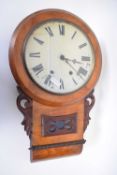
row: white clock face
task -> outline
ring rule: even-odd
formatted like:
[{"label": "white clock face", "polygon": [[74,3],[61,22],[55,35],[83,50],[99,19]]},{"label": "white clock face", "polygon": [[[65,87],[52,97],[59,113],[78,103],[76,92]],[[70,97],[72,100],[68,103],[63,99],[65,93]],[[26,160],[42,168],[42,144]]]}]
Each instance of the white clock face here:
[{"label": "white clock face", "polygon": [[83,31],[76,26],[70,23],[64,21],[56,20],[53,21],[51,20],[46,22],[39,25],[31,31],[30,35],[27,39],[25,44],[24,55],[25,65],[28,72],[33,81],[39,86],[45,90],[53,93],[60,94],[64,94],[72,92],[78,90],[87,83],[91,75],[94,68],[95,60],[94,53],[91,44],[86,35]]}]

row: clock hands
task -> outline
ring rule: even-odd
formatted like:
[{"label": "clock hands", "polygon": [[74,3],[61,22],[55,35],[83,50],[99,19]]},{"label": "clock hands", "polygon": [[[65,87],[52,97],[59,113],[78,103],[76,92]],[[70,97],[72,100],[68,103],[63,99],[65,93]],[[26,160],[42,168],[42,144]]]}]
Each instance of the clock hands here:
[{"label": "clock hands", "polygon": [[66,58],[64,55],[61,55],[60,58],[61,60],[70,61],[74,64],[76,63],[81,64],[83,64],[75,59]]},{"label": "clock hands", "polygon": [[[82,80],[84,80],[82,76],[80,74],[72,65],[69,61],[73,61],[72,62],[74,61],[70,59],[64,57],[64,55],[62,55],[61,54],[60,59],[66,62],[72,69],[73,70],[74,70],[77,75],[79,75]],[[83,63],[77,62],[81,64]],[[78,61],[75,59],[74,59],[74,60]]]},{"label": "clock hands", "polygon": [[77,70],[68,62],[71,61],[71,59],[65,58],[63,54],[62,56],[61,54],[60,59],[64,61],[77,73]]},{"label": "clock hands", "polygon": [[77,70],[67,61],[69,60],[65,60],[65,61],[77,74]]}]

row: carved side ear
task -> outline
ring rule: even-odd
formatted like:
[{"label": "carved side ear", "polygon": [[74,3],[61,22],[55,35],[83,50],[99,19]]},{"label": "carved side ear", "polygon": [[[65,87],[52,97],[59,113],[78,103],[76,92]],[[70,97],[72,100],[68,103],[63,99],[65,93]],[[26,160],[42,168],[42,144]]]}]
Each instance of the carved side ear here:
[{"label": "carved side ear", "polygon": [[24,129],[29,137],[30,138],[31,138],[32,130],[31,132],[32,126],[32,99],[25,95],[21,88],[19,86],[17,87],[19,94],[17,98],[17,106],[18,108],[22,113],[24,117],[24,118],[21,124],[24,126]]},{"label": "carved side ear", "polygon": [[95,103],[95,97],[93,93],[94,93],[94,88],[88,95],[88,97],[87,95],[84,101],[84,108],[85,112],[84,119],[84,131],[85,131],[89,123],[90,118],[91,119],[89,115],[90,111],[94,105]]}]

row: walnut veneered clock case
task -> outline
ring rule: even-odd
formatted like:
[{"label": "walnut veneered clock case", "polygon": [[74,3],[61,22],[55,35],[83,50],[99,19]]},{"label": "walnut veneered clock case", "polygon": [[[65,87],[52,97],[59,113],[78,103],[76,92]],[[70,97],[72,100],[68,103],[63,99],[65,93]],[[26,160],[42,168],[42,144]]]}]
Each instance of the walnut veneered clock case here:
[{"label": "walnut veneered clock case", "polygon": [[32,14],[23,20],[16,29],[14,33],[11,41],[9,53],[11,69],[18,86],[19,95],[17,99],[17,106],[24,116],[23,124],[26,131],[30,138],[30,144],[31,160],[35,160],[79,153],[81,152],[84,143],[83,134],[89,122],[89,113],[94,103],[93,89],[99,77],[101,69],[101,51],[97,40],[94,34],[88,26],[81,19],[74,15],[63,10],[53,9],[46,10],[43,10]]}]

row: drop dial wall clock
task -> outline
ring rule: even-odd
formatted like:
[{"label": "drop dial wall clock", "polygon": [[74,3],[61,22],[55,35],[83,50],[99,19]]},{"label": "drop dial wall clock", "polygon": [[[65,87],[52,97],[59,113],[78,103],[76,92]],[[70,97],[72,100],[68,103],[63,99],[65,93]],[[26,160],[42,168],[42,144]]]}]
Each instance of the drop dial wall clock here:
[{"label": "drop dial wall clock", "polygon": [[79,153],[82,151],[83,144],[85,143],[83,136],[85,130],[89,122],[89,113],[94,103],[93,89],[99,77],[101,69],[101,51],[97,40],[94,34],[84,21],[76,16],[63,10],[53,9],[49,9],[47,10],[43,10],[32,14],[23,20],[16,29],[12,38],[9,51],[10,65],[11,69],[18,86],[19,95],[17,99],[17,106],[24,116],[23,124],[26,131],[30,138],[30,144],[31,160],[35,160]]}]

